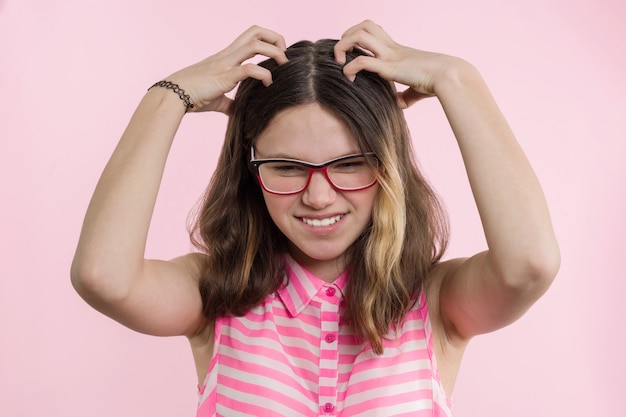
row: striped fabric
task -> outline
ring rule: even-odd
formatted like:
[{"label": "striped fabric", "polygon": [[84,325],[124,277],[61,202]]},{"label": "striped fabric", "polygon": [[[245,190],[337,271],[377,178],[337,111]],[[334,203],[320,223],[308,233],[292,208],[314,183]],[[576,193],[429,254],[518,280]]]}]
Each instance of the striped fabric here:
[{"label": "striped fabric", "polygon": [[390,417],[394,416],[431,417],[451,416],[451,405],[441,385],[433,352],[433,342],[425,299],[421,297],[398,330],[389,334],[391,340],[384,340],[384,355],[375,355],[368,344],[358,340],[341,318],[343,292],[347,277],[345,273],[330,285],[305,270],[286,254],[284,258],[288,283],[243,317],[224,317],[216,323],[214,353],[204,385],[200,389],[197,417],[278,416],[331,416]]}]

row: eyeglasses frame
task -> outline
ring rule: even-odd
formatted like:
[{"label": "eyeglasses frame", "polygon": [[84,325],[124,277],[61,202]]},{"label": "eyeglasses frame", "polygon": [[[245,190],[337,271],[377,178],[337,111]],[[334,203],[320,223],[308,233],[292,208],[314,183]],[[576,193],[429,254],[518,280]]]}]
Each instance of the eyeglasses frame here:
[{"label": "eyeglasses frame", "polygon": [[[251,147],[251,156],[250,163],[255,170],[259,184],[266,192],[277,195],[293,195],[301,193],[306,190],[310,183],[314,172],[321,171],[330,185],[336,190],[346,192],[363,190],[372,187],[378,182],[378,178],[375,177],[373,182],[367,186],[347,189],[337,186],[330,178],[327,171],[328,167],[334,163],[356,157],[373,157],[379,162],[377,155],[373,152],[360,153],[347,155],[324,162],[320,164],[314,164],[301,160],[285,158],[271,158],[255,159],[254,147]],[[269,189],[265,186],[261,177],[259,168],[262,164],[270,162],[282,162],[293,163],[308,168],[308,178],[304,186],[299,191],[285,192],[279,192]],[[378,162],[378,170],[380,170],[380,165]]]}]

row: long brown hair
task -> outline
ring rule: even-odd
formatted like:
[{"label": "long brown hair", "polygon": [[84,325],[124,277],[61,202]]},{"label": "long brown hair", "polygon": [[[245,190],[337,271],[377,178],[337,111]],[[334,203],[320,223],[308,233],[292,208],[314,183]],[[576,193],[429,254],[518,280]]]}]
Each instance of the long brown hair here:
[{"label": "long brown hair", "polygon": [[[410,137],[402,111],[397,104],[393,85],[375,74],[361,71],[353,83],[342,74],[342,66],[335,61],[333,51],[336,40],[321,40],[316,42],[302,41],[287,48],[288,62],[280,66],[270,59],[259,64],[273,71],[273,85],[266,87],[256,80],[247,79],[240,84],[234,100],[224,143],[216,169],[190,232],[194,244],[208,255],[200,283],[205,315],[211,322],[225,315],[243,315],[280,287],[284,280],[278,254],[287,250],[286,239],[270,218],[259,185],[249,166],[250,150],[255,140],[277,113],[289,107],[317,102],[348,123],[362,151],[375,152],[380,160],[379,189],[373,211],[371,224],[350,248],[350,275],[346,289],[345,319],[359,336],[368,341],[376,353],[383,353],[382,340],[390,328],[400,323],[415,301],[415,295],[424,289],[431,269],[440,260],[447,243],[448,232],[446,217],[435,194],[419,171],[414,161]],[[364,53],[358,49],[348,54],[348,61]]]}]

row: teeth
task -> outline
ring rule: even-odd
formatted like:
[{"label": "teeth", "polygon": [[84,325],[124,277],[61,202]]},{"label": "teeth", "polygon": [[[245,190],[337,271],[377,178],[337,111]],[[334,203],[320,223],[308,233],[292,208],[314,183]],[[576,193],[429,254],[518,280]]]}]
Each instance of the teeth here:
[{"label": "teeth", "polygon": [[340,220],[342,216],[338,215],[333,217],[321,219],[312,219],[302,218],[302,221],[308,225],[319,227],[322,226],[328,226],[333,224]]}]

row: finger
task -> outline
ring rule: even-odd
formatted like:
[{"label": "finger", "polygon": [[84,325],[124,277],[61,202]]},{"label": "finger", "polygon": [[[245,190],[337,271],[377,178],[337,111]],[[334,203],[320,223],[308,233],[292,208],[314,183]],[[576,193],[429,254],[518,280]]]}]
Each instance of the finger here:
[{"label": "finger", "polygon": [[347,61],[347,53],[352,52],[354,48],[358,48],[372,55],[377,56],[380,50],[380,45],[377,45],[376,39],[365,33],[358,33],[350,37],[343,38],[337,42],[334,48],[335,58],[339,64],[345,64]]},{"label": "finger", "polygon": [[346,60],[346,52],[351,52],[353,49],[345,39],[349,34],[354,32],[362,23],[361,24],[353,26],[344,32],[334,47],[334,53],[336,61],[341,64],[345,64]]},{"label": "finger", "polygon": [[334,47],[334,54],[336,62],[342,65],[346,64],[346,52],[351,52],[352,50],[353,49],[347,50],[343,49],[339,43],[336,43]]},{"label": "finger", "polygon": [[383,37],[389,37],[381,26],[377,24],[371,20],[365,20],[358,24],[353,26],[347,30],[343,33],[342,38],[351,36],[355,33],[360,32],[366,32],[378,37],[382,36]]},{"label": "finger", "polygon": [[258,39],[254,39],[235,53],[239,64],[258,55],[264,56],[275,60],[280,66],[288,61],[284,50],[277,46]]},{"label": "finger", "polygon": [[354,81],[358,73],[363,70],[376,73],[384,79],[391,80],[387,66],[383,61],[377,58],[363,55],[359,56],[343,67],[344,74],[350,81]]},{"label": "finger", "polygon": [[238,82],[243,80],[247,78],[252,78],[261,81],[266,87],[272,84],[273,81],[271,72],[265,68],[259,66],[255,64],[250,63],[248,64],[244,64],[238,67],[233,71],[234,75]]},{"label": "finger", "polygon": [[288,61],[285,52],[287,48],[286,43],[282,35],[272,31],[264,30],[260,35],[258,39],[261,43],[259,45],[259,53],[275,60],[280,66]]},{"label": "finger", "polygon": [[260,39],[265,41],[268,43],[273,44],[286,50],[286,45],[283,36],[271,30],[258,26],[254,25],[249,28],[234,40],[231,44],[236,46],[239,45],[244,44],[250,39]]},{"label": "finger", "polygon": [[[359,46],[364,49],[367,49],[374,52],[375,45],[391,45],[394,43],[390,36],[386,33],[382,27],[369,20],[367,20],[345,31],[339,41],[340,47],[346,45]],[[376,44],[372,42],[376,40]]]},{"label": "finger", "polygon": [[276,32],[265,29],[260,39],[266,42],[276,46],[282,50],[286,50],[287,46],[284,37]]},{"label": "finger", "polygon": [[335,55],[340,57],[342,61],[336,58],[339,63],[346,64],[345,53],[352,50],[356,47],[368,52],[372,55],[378,57],[384,57],[388,55],[387,52],[391,44],[386,40],[382,40],[378,37],[367,31],[359,30],[345,36],[335,45]]},{"label": "finger", "polygon": [[250,39],[247,43],[238,45],[236,48],[232,45],[227,49],[221,52],[218,59],[226,66],[237,66],[256,56],[264,56],[275,60],[280,66],[288,61],[284,50],[277,46],[257,39]]},{"label": "finger", "polygon": [[230,114],[230,111],[232,107],[233,100],[226,96],[222,96],[220,100],[218,102],[214,110],[215,111],[228,115]]},{"label": "finger", "polygon": [[258,34],[258,38],[266,42],[274,45],[284,51],[287,48],[285,40],[283,36],[274,31],[262,28],[262,29]]},{"label": "finger", "polygon": [[231,49],[229,55],[232,55],[234,50],[234,54],[240,59],[240,63],[258,54],[263,55],[276,60],[280,64],[285,63],[287,60],[285,53],[286,47],[286,43],[282,35],[270,30],[257,26],[253,26],[235,40],[227,50]]},{"label": "finger", "polygon": [[[364,33],[358,32],[350,36],[344,36],[335,44],[334,48],[335,58],[337,62],[341,64],[345,64],[347,60],[346,56],[348,52],[352,52],[355,47],[371,51],[371,46],[372,40],[366,41],[367,40],[358,41],[369,36]],[[370,47],[366,46],[367,43]]]},{"label": "finger", "polygon": [[397,102],[401,109],[407,109],[418,101],[431,96],[424,94],[418,92],[412,88],[409,88],[401,92],[396,93]]},{"label": "finger", "polygon": [[351,27],[344,32],[336,44],[334,48],[335,60],[341,64],[345,64],[347,59],[346,58],[347,52],[352,52],[355,46],[354,42],[350,40],[358,31],[362,31],[367,24],[368,21],[365,21]]}]

